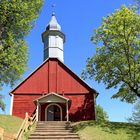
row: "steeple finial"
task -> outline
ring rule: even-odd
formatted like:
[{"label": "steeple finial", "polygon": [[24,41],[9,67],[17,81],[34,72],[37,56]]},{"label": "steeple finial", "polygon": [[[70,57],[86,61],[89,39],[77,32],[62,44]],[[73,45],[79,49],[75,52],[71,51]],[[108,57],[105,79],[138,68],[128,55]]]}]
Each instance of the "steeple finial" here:
[{"label": "steeple finial", "polygon": [[55,4],[52,4],[52,16],[55,16]]}]

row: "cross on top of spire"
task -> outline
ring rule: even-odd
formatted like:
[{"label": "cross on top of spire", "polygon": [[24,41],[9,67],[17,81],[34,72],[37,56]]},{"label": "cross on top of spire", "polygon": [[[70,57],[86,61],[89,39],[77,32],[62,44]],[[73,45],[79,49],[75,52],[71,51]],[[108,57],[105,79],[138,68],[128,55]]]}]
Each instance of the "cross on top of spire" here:
[{"label": "cross on top of spire", "polygon": [[55,4],[52,4],[52,16],[55,16]]}]

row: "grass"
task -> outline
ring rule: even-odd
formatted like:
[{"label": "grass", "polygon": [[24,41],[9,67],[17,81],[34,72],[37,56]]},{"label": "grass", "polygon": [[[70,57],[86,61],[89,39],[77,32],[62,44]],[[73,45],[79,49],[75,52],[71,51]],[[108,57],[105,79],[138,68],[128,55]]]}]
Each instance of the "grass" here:
[{"label": "grass", "polygon": [[6,132],[13,133],[17,133],[22,123],[23,119],[13,116],[9,115],[0,115],[0,127],[2,127]]},{"label": "grass", "polygon": [[110,122],[99,122],[91,121],[87,121],[85,122],[75,123],[74,126],[75,132],[77,132],[81,138],[81,140],[140,140],[140,125],[137,125],[128,123]]},{"label": "grass", "polygon": [[[127,123],[109,122],[104,122],[88,121],[84,121],[86,122],[74,123],[73,125],[76,133],[77,132],[81,138],[81,140],[140,140],[140,125],[138,125]],[[4,128],[6,132],[13,133],[17,133],[22,123],[23,119],[20,119],[20,118],[8,115],[0,115],[0,127]],[[27,140],[27,138],[30,134],[32,131],[29,131],[25,133],[23,140]],[[35,124],[32,128],[33,131],[35,129]]]},{"label": "grass", "polygon": [[[17,134],[18,131],[23,121],[23,119],[13,116],[9,115],[0,115],[0,127],[4,129],[7,133],[13,134]],[[22,135],[22,140],[28,140],[28,136],[32,133],[32,130],[33,132],[36,126],[36,124],[34,124],[32,128],[30,128],[32,129],[24,133],[23,137]],[[8,138],[4,138],[4,140],[10,140]]]}]

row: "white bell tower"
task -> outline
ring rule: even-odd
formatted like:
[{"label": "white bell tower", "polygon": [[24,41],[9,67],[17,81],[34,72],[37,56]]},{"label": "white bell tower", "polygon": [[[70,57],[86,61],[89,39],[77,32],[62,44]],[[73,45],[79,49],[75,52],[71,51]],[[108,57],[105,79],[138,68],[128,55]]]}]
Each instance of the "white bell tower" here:
[{"label": "white bell tower", "polygon": [[47,27],[45,32],[42,33],[42,40],[44,44],[44,60],[46,60],[48,58],[57,58],[63,62],[64,62],[64,58],[63,45],[65,41],[65,35],[64,35],[62,31],[61,33],[61,26],[59,25],[55,16],[55,13],[53,12],[51,19]]}]

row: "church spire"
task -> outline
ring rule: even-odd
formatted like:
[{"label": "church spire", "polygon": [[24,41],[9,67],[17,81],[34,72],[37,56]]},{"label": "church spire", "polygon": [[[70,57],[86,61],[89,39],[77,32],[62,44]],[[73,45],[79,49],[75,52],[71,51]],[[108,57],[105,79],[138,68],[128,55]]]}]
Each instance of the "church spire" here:
[{"label": "church spire", "polygon": [[46,60],[48,58],[57,58],[61,60],[62,62],[64,61],[63,50],[63,45],[65,41],[65,36],[61,30],[61,27],[57,21],[54,10],[53,10],[51,19],[49,23],[46,28],[46,30],[42,35],[42,40],[44,44],[44,60]]},{"label": "church spire", "polygon": [[57,30],[61,31],[61,26],[59,25],[55,16],[55,13],[53,11],[51,19],[48,26],[47,25],[47,29],[52,30]]}]

